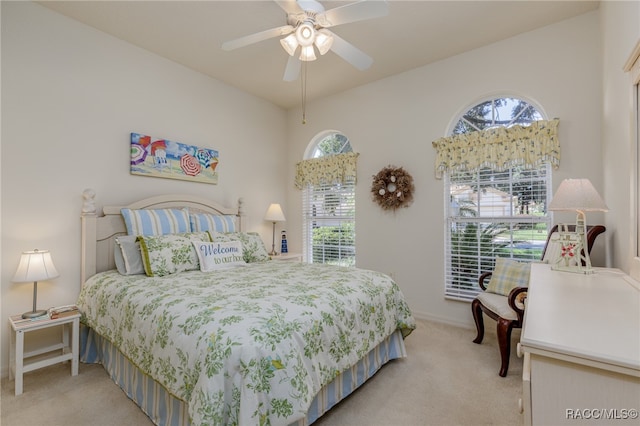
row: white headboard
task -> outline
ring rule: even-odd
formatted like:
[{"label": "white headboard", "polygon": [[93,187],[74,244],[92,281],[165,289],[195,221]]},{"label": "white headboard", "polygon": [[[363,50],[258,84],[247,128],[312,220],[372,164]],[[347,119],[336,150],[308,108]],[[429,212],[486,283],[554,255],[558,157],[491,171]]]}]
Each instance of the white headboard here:
[{"label": "white headboard", "polygon": [[140,209],[181,208],[186,207],[195,212],[201,212],[223,215],[233,215],[237,217],[236,228],[242,231],[242,218],[243,212],[242,199],[238,199],[238,206],[234,208],[225,207],[209,199],[191,195],[165,195],[148,198],[124,206],[104,206],[102,215],[97,214],[95,204],[95,191],[87,188],[83,193],[84,200],[81,218],[81,281],[82,285],[90,277],[96,273],[115,268],[114,251],[116,237],[120,235],[126,235],[126,226],[121,214],[121,208]]}]

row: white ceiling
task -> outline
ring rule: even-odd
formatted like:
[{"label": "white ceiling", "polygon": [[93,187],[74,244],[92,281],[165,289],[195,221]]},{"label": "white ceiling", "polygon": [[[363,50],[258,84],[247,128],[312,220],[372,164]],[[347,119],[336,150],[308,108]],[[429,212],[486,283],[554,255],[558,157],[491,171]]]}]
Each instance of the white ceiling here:
[{"label": "white ceiling", "polygon": [[[276,37],[232,51],[223,51],[220,46],[226,41],[286,24],[285,12],[274,1],[42,1],[42,5],[114,36],[288,109],[301,103],[300,80],[285,83],[282,79],[288,57]],[[406,71],[528,31],[597,9],[599,1],[410,1],[390,0],[389,16],[332,27],[332,31],[362,50],[375,60],[367,71],[359,71],[331,52],[308,64],[307,100],[309,101]],[[326,10],[349,3],[341,1],[321,1]]]}]

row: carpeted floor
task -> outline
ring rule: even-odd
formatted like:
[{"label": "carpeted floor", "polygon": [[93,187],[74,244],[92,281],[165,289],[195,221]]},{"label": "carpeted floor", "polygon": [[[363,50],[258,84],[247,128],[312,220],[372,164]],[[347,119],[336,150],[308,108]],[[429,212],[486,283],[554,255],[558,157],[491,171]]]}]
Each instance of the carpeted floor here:
[{"label": "carpeted floor", "polygon": [[[522,394],[522,362],[513,352],[508,376],[504,378],[497,376],[500,360],[495,334],[488,331],[482,346],[472,343],[476,331],[428,321],[418,321],[418,327],[406,340],[408,358],[394,361],[384,367],[358,391],[334,408],[313,425],[319,426],[454,425],[501,425],[518,426],[523,424],[523,418],[518,409],[518,401]],[[108,377],[101,365],[80,364],[80,375],[70,377],[68,363],[31,372],[24,375],[24,394],[14,397],[13,381],[3,378],[1,387],[0,424],[4,426],[117,426],[131,425],[150,426],[151,422]],[[519,329],[513,332],[513,348],[520,337]],[[495,323],[488,319],[486,327],[494,327]]]}]

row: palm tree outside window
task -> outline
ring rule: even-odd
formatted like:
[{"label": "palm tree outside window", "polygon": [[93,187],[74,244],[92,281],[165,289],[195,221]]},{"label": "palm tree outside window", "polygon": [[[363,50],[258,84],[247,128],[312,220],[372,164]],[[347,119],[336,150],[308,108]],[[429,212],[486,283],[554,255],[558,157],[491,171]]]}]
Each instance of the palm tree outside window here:
[{"label": "palm tree outside window", "polygon": [[[449,168],[444,172],[445,192],[448,201],[445,207],[445,235],[445,297],[458,300],[472,301],[480,290],[477,284],[478,277],[482,272],[492,270],[497,256],[526,261],[540,260],[551,219],[547,211],[547,202],[551,196],[551,163],[545,160],[528,165],[515,159],[506,167],[500,167],[491,159],[475,158],[476,167],[457,166]],[[448,139],[464,140],[486,134],[499,134],[501,130],[525,128],[543,119],[542,113],[526,100],[510,97],[496,97],[482,102],[468,109],[455,123]],[[505,142],[499,148],[509,151],[511,142]],[[461,163],[466,162],[468,153],[461,153]]]}]

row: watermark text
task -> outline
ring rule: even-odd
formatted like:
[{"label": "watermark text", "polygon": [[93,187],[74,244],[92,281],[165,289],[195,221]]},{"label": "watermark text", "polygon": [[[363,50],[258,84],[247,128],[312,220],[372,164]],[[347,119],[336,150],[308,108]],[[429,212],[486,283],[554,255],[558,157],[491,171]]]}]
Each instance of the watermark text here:
[{"label": "watermark text", "polygon": [[567,408],[565,414],[565,418],[571,420],[619,420],[638,419],[638,409],[632,408],[627,409],[623,408],[577,408],[579,409]]}]

